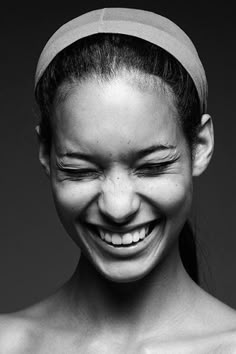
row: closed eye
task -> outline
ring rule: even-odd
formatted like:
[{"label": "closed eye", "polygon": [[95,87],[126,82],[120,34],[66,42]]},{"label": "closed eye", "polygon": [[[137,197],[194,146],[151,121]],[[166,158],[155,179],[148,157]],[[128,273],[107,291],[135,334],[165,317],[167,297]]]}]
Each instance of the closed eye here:
[{"label": "closed eye", "polygon": [[178,159],[174,159],[176,160],[167,161],[159,163],[149,163],[142,165],[135,170],[135,175],[139,176],[140,177],[154,177],[165,173],[169,170],[167,169]]},{"label": "closed eye", "polygon": [[63,174],[65,178],[65,179],[76,180],[94,179],[99,177],[100,176],[100,172],[98,170],[94,169],[85,169],[87,168],[79,169],[75,169],[69,168],[71,169],[64,168],[60,168],[60,170]]}]

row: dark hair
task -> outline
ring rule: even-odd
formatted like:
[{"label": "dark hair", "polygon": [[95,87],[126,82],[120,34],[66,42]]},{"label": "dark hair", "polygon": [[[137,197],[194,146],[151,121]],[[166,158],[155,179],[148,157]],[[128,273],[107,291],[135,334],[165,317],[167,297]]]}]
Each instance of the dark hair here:
[{"label": "dark hair", "polygon": [[[35,95],[41,114],[40,128],[41,136],[50,151],[50,146],[52,134],[50,117],[52,112],[53,104],[57,96],[59,87],[64,83],[72,83],[80,81],[92,76],[101,79],[108,79],[114,77],[119,71],[123,69],[156,76],[160,78],[166,88],[170,90],[173,94],[174,100],[178,114],[178,118],[191,152],[194,151],[198,128],[200,124],[201,119],[199,98],[195,86],[191,77],[179,62],[170,54],[163,49],[142,39],[130,36],[118,34],[106,34],[96,34],[86,38],[81,39],[67,47],[58,54],[49,65],[39,81],[35,91]],[[182,261],[187,271],[194,281],[198,282],[198,273],[196,247],[194,236],[189,221],[184,226],[179,238],[179,245]]]}]

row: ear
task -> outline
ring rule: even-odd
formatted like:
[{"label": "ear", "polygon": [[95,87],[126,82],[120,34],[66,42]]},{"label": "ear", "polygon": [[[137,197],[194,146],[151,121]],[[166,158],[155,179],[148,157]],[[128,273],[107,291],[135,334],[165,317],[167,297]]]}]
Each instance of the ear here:
[{"label": "ear", "polygon": [[207,114],[204,114],[201,119],[201,123],[200,128],[198,132],[196,144],[193,157],[192,175],[194,176],[198,176],[202,174],[204,172],[208,165],[211,159],[213,153],[214,145],[214,136],[213,125],[211,117]]},{"label": "ear", "polygon": [[49,152],[44,140],[43,141],[42,136],[40,131],[40,127],[38,124],[35,128],[36,133],[38,138],[39,146],[39,160],[47,176],[50,176],[50,157]]}]

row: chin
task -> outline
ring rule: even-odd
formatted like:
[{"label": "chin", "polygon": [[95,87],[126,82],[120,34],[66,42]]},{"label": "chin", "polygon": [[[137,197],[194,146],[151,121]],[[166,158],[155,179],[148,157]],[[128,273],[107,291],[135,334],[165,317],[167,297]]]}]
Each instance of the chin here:
[{"label": "chin", "polygon": [[160,262],[161,254],[155,259],[151,261],[147,259],[143,259],[131,260],[130,259],[119,261],[114,261],[110,263],[105,263],[107,264],[101,263],[93,264],[97,270],[101,275],[103,277],[109,281],[116,283],[130,283],[138,281],[145,278],[149,274],[157,267],[158,267]]}]

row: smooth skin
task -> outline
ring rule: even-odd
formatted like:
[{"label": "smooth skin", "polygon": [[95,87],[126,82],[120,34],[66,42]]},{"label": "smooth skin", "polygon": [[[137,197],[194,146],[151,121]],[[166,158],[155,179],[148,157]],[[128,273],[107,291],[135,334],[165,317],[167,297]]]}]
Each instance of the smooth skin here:
[{"label": "smooth skin", "polygon": [[[127,74],[118,76],[108,82],[91,79],[67,89],[65,94],[58,99],[52,119],[53,125],[53,138],[50,156],[40,137],[40,131],[37,127],[39,138],[39,159],[50,181],[58,214],[67,232],[81,249],[82,253],[77,269],[69,281],[60,289],[48,298],[24,310],[0,318],[0,353],[98,354],[195,353],[236,353],[236,312],[206,293],[191,280],[182,266],[178,249],[178,235],[191,209],[193,176],[198,176],[206,169],[213,152],[213,131],[211,118],[208,114],[203,115],[193,158],[178,121],[171,93],[161,88],[138,86]],[[138,247],[117,248],[106,244],[96,233],[97,227],[116,232],[125,232],[152,221],[156,225],[151,236],[140,243]]]}]

